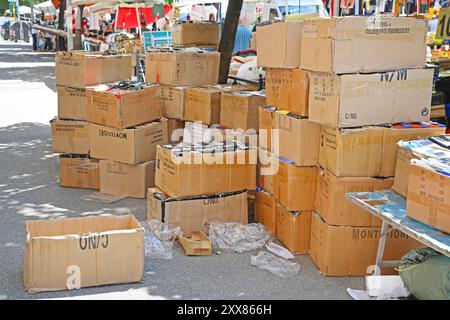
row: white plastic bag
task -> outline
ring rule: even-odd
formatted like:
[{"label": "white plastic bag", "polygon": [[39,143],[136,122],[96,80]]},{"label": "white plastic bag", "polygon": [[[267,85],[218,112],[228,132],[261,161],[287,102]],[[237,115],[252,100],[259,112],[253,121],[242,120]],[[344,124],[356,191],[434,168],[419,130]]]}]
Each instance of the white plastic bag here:
[{"label": "white plastic bag", "polygon": [[263,270],[267,270],[276,275],[282,278],[287,278],[296,275],[300,270],[300,264],[286,260],[266,251],[261,251],[255,256],[251,256],[251,264]]},{"label": "white plastic bag", "polygon": [[244,225],[240,223],[210,223],[209,232],[209,237],[214,247],[227,251],[242,252],[249,251],[263,247],[270,239],[271,235],[262,224],[254,223]]},{"label": "white plastic bag", "polygon": [[172,259],[172,253],[173,243],[176,239],[182,228],[178,227],[173,229],[169,229],[167,225],[163,223],[158,220],[152,220],[145,224],[144,225],[145,233],[144,237],[145,257],[164,259]]}]

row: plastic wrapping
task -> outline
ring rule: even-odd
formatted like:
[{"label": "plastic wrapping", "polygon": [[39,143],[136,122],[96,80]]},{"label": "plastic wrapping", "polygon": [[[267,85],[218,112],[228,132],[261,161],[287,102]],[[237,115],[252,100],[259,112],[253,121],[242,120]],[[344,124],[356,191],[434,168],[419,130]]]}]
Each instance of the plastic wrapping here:
[{"label": "plastic wrapping", "polygon": [[214,247],[227,251],[241,252],[254,250],[262,247],[271,239],[271,235],[262,224],[254,223],[244,225],[240,223],[211,223],[209,229],[209,235]]},{"label": "plastic wrapping", "polygon": [[300,265],[297,263],[288,261],[288,260],[278,257],[271,253],[266,251],[261,251],[255,256],[251,256],[251,264],[263,270],[267,270],[276,275],[282,278],[287,278],[296,275],[300,270]]},{"label": "plastic wrapping", "polygon": [[173,229],[169,229],[167,225],[157,220],[152,220],[145,224],[144,225],[145,233],[144,240],[145,256],[150,258],[165,259],[172,260],[172,252],[173,244],[181,230],[181,228],[179,227]]}]

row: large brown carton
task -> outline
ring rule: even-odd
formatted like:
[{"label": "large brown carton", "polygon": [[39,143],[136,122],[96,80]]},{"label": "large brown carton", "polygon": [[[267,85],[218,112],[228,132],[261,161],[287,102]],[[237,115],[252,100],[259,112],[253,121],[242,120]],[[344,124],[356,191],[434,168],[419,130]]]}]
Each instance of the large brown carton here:
[{"label": "large brown carton", "polygon": [[[311,238],[309,255],[324,276],[363,276],[368,273],[372,273],[374,269],[368,270],[368,267],[375,264],[381,228],[376,227],[333,226],[324,222],[317,213],[312,214],[311,229]],[[385,260],[400,260],[402,256],[412,249],[423,247],[423,245],[394,228],[387,236],[386,245],[383,258]]]},{"label": "large brown carton", "polygon": [[179,150],[171,146],[158,146],[157,151],[157,155],[156,176],[155,181],[157,187],[172,197],[176,197],[195,196],[207,194],[233,192],[248,189],[253,191],[256,187],[256,166],[257,158],[256,149],[240,149],[232,151],[225,151],[209,152],[203,149],[184,151]]},{"label": "large brown carton", "polygon": [[412,218],[445,232],[450,234],[450,164],[445,165],[436,161],[431,160],[423,160],[413,159],[410,164],[407,201],[407,215]]},{"label": "large brown carton", "polygon": [[98,190],[100,186],[99,177],[99,162],[97,159],[93,159],[86,157],[74,155],[60,155],[60,187],[68,187],[90,189],[94,189]]},{"label": "large brown carton", "polygon": [[200,230],[206,233],[210,232],[208,224],[211,222],[239,222],[246,225],[248,221],[247,191],[229,193],[204,195],[196,197],[176,198],[169,196],[157,188],[148,188],[147,205],[147,216],[148,220],[156,219],[167,224],[169,228],[181,227],[184,236],[190,237],[192,231],[196,231]]},{"label": "large brown carton", "polygon": [[307,119],[292,115],[282,111],[276,111],[274,117],[274,124],[273,128],[278,130],[279,139],[272,142],[274,144],[278,142],[278,148],[272,147],[275,154],[287,159],[291,160],[298,166],[313,166],[318,164],[319,160],[319,150],[321,131],[321,127],[319,124],[312,122]]},{"label": "large brown carton", "polygon": [[308,117],[309,84],[308,74],[305,70],[299,69],[286,69],[268,68],[265,70],[266,88],[266,95],[267,105],[287,110],[292,113]]},{"label": "large brown carton", "polygon": [[430,117],[433,73],[432,69],[408,69],[382,73],[337,75],[332,73],[314,72],[309,72],[310,85],[309,98],[309,120],[325,125],[340,127],[340,128],[403,122],[429,121]]},{"label": "large brown carton", "polygon": [[[274,121],[276,108],[272,107],[262,107],[258,109],[259,113],[258,117],[259,131],[259,147],[265,150],[272,151],[272,134],[273,136],[272,130],[274,126]],[[277,137],[274,137],[274,140],[277,140]]]},{"label": "large brown carton", "polygon": [[146,80],[152,82],[157,82],[166,85],[182,86],[183,85],[194,85],[198,86],[205,85],[214,85],[218,83],[219,71],[220,53],[216,52],[210,52],[199,50],[194,52],[184,50],[170,51],[159,50],[161,51],[150,51],[146,53]]},{"label": "large brown carton", "polygon": [[311,219],[312,211],[287,211],[281,204],[277,204],[276,209],[276,236],[278,240],[290,250],[293,254],[307,254],[310,248],[311,226]]},{"label": "large brown carton", "polygon": [[279,159],[278,164],[278,171],[274,177],[273,184],[273,193],[278,202],[282,204],[288,211],[309,211],[314,209],[314,203],[317,189],[318,171],[318,167],[303,167],[295,166],[293,162],[285,159]]},{"label": "large brown carton", "polygon": [[319,174],[318,189],[315,204],[315,211],[320,213],[323,220],[327,223],[331,225],[358,226],[381,226],[381,220],[346,199],[346,193],[351,192],[357,192],[381,190],[390,189],[393,183],[393,178],[384,179],[365,177],[337,177],[328,171],[323,169]]},{"label": "large brown carton", "polygon": [[122,216],[98,216],[44,220],[26,221],[26,230],[27,234],[25,247],[24,270],[24,286],[28,292],[52,291],[72,289],[113,284],[138,282],[143,279],[144,261],[144,230],[133,215],[126,215]]},{"label": "large brown carton", "polygon": [[321,139],[319,157],[319,164],[323,167],[331,171],[335,176],[390,177],[395,175],[396,157],[396,145],[398,141],[405,139],[411,139],[430,136],[443,133],[443,128],[437,127],[421,128],[379,127],[375,126],[351,129],[340,129],[324,126],[322,127]]},{"label": "large brown carton", "polygon": [[215,23],[195,22],[191,22],[187,23],[175,24],[172,31],[172,45],[218,45],[220,41],[220,25]]},{"label": "large brown carton", "polygon": [[255,206],[255,221],[264,225],[269,230],[275,233],[276,229],[277,218],[276,211],[276,200],[273,196],[262,189],[256,191]]},{"label": "large brown carton", "polygon": [[269,68],[299,68],[301,64],[300,51],[302,44],[302,22],[281,22],[265,26],[257,27],[256,34],[258,39],[257,44],[258,60],[257,58],[258,66]]},{"label": "large brown carton", "polygon": [[130,79],[132,75],[132,62],[131,55],[106,55],[98,53],[87,53],[83,51],[60,51],[56,53],[55,70],[57,85],[79,88],[84,88],[88,86],[117,81]]},{"label": "large brown carton", "polygon": [[266,106],[266,99],[264,95],[259,92],[254,91],[240,91],[242,92],[226,93],[222,93],[220,113],[220,123],[223,127],[228,128],[240,129],[244,130],[251,129],[258,131],[259,129],[259,108]]},{"label": "large brown carton", "polygon": [[151,161],[133,165],[121,163],[109,160],[100,160],[100,192],[107,194],[117,195],[135,198],[146,198],[148,187],[155,187],[155,161]]},{"label": "large brown carton", "polygon": [[207,125],[218,124],[220,123],[221,92],[228,92],[243,91],[246,87],[239,86],[217,85],[215,86],[191,87],[186,89],[185,112],[184,119],[187,121],[200,122]]},{"label": "large brown carton", "polygon": [[61,86],[57,86],[58,104],[58,119],[66,119],[87,120],[87,115],[86,92],[84,88],[76,88]]},{"label": "large brown carton", "polygon": [[87,108],[87,120],[90,122],[117,128],[127,128],[156,120],[162,117],[159,94],[159,86],[154,84],[150,84],[139,90],[124,90],[112,88],[107,84],[86,88]]},{"label": "large brown carton", "polygon": [[67,120],[54,119],[51,120],[52,144],[53,152],[57,153],[80,154],[89,154],[90,146],[88,124],[86,121]]},{"label": "large brown carton", "polygon": [[384,15],[377,15],[369,17],[343,17],[328,19],[315,19],[305,20],[303,24],[301,54],[301,68],[309,70],[340,73],[362,73],[386,71],[404,68],[420,68],[425,65],[426,57],[427,20],[404,17],[396,17]]},{"label": "large brown carton", "polygon": [[185,104],[185,97],[186,87],[181,86],[177,86],[159,85],[160,93],[160,100],[163,117],[170,118],[184,120]]},{"label": "large brown carton", "polygon": [[258,186],[273,195],[273,183],[275,175],[278,170],[278,160],[275,155],[268,151],[263,149],[259,149],[258,152],[257,178],[257,186]]},{"label": "large brown carton", "polygon": [[90,155],[94,158],[111,160],[124,163],[132,164],[136,164],[149,161],[156,159],[156,146],[167,143],[167,119],[164,118],[159,121],[157,121],[127,129],[121,129],[113,128],[91,123],[89,124],[90,144]]}]

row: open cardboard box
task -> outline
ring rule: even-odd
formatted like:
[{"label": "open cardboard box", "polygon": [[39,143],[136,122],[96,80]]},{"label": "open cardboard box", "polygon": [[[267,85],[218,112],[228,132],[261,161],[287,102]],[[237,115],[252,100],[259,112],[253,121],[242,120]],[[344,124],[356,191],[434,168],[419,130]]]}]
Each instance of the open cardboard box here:
[{"label": "open cardboard box", "polygon": [[192,255],[207,256],[212,254],[212,245],[210,239],[201,231],[192,231],[190,239],[181,235],[178,236],[178,240],[181,245],[185,251],[187,255]]}]

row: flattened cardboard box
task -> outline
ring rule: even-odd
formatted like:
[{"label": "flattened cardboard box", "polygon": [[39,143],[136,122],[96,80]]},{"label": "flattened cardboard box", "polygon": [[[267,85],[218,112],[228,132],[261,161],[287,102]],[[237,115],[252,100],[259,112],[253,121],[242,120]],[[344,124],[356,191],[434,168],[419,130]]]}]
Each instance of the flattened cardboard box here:
[{"label": "flattened cardboard box", "polygon": [[267,105],[283,109],[295,114],[307,117],[308,116],[309,84],[308,74],[305,70],[299,69],[288,69],[266,68],[265,73],[266,95]]},{"label": "flattened cardboard box", "polygon": [[189,85],[195,86],[208,85],[214,85],[218,83],[219,71],[220,53],[203,51],[199,50],[195,52],[191,52],[182,50],[176,51],[152,51],[146,53],[146,80],[152,82],[157,82],[166,85],[182,86]]},{"label": "flattened cardboard box", "polygon": [[71,289],[73,285],[78,284],[69,276],[78,270],[81,275],[79,284],[80,288],[113,284],[138,282],[142,280],[144,267],[144,230],[133,215],[125,215],[123,216],[93,216],[89,217],[26,221],[26,228],[27,235],[25,247],[24,272],[24,286],[28,292],[54,291]]},{"label": "flattened cardboard box", "polygon": [[209,23],[195,22],[193,23],[188,23],[174,24],[172,32],[172,43],[175,45],[218,45],[220,41],[220,25],[215,23]]},{"label": "flattened cardboard box", "polygon": [[[272,134],[273,136],[272,130],[274,126],[274,120],[276,108],[274,107],[262,107],[258,109],[259,113],[258,117],[259,131],[259,147],[268,151],[272,151]],[[276,141],[277,137],[274,137],[274,141]]]},{"label": "flattened cardboard box", "polygon": [[396,159],[396,145],[398,141],[405,139],[411,139],[430,136],[442,133],[442,128],[388,128],[375,126],[351,129],[340,129],[324,126],[322,126],[319,159],[319,164],[330,171],[336,176],[387,177],[391,177],[395,175]]},{"label": "flattened cardboard box", "polygon": [[223,127],[228,128],[240,129],[245,130],[252,129],[256,131],[259,130],[259,108],[266,106],[266,99],[264,95],[258,92],[244,91],[231,93],[222,93],[220,112],[220,123]]},{"label": "flattened cardboard box", "polygon": [[100,193],[125,196],[135,198],[145,198],[147,195],[147,191],[149,187],[155,187],[155,161],[151,161],[139,164],[133,165],[121,163],[109,160],[100,160]]},{"label": "flattened cardboard box", "polygon": [[288,211],[280,204],[276,204],[276,220],[277,218],[276,235],[277,239],[284,245],[294,254],[307,254],[310,248],[311,226],[311,219],[312,211]]},{"label": "flattened cardboard box", "polygon": [[98,159],[93,159],[86,157],[75,156],[69,155],[60,155],[60,187],[68,187],[88,189],[93,189],[97,190],[100,188],[99,163]]},{"label": "flattened cardboard box", "polygon": [[[334,226],[326,224],[316,212],[312,216],[311,227],[310,256],[323,275],[330,276],[364,276],[368,271],[368,267],[374,265],[376,260],[376,256],[381,228],[377,227]],[[386,245],[383,258],[385,260],[400,260],[402,256],[412,249],[424,247],[423,245],[394,228],[387,236]]]},{"label": "flattened cardboard box", "polygon": [[185,106],[185,97],[186,87],[179,86],[159,85],[160,93],[160,100],[163,117],[170,118],[184,120]]},{"label": "flattened cardboard box", "polygon": [[87,118],[89,122],[95,123],[116,128],[127,128],[156,120],[162,117],[159,94],[159,85],[151,84],[139,90],[118,90],[114,89],[110,90],[108,85],[102,85],[86,88],[87,106],[88,111]]},{"label": "flattened cardboard box", "polygon": [[220,122],[221,92],[234,92],[246,90],[246,87],[241,86],[217,85],[215,86],[191,87],[186,89],[185,112],[185,120],[194,122],[197,121],[207,125],[219,124]]},{"label": "flattened cardboard box", "polygon": [[88,122],[84,121],[54,119],[50,121],[52,133],[52,144],[53,152],[57,153],[78,154],[89,154],[90,148],[90,143],[88,126]]},{"label": "flattened cardboard box", "polygon": [[450,234],[450,165],[444,166],[443,173],[435,171],[428,167],[430,162],[426,160],[421,160],[413,159],[411,163],[409,174],[407,201],[407,216],[440,230],[446,233]]},{"label": "flattened cardboard box", "polygon": [[89,125],[91,157],[100,159],[104,159],[131,164],[137,164],[156,159],[156,146],[167,143],[167,119],[163,119],[157,121],[127,129],[121,129],[113,128],[91,123]]},{"label": "flattened cardboard box", "polygon": [[302,44],[302,22],[280,22],[265,26],[257,27],[256,34],[258,39],[257,46],[258,57],[257,62],[259,67],[274,68],[299,68],[301,64],[300,52]]},{"label": "flattened cardboard box", "polygon": [[429,121],[430,117],[433,74],[433,69],[405,69],[383,73],[335,75],[331,73],[309,72],[310,85],[309,98],[309,119],[320,124],[342,128],[391,123]]},{"label": "flattened cardboard box", "polygon": [[278,202],[282,204],[288,211],[309,211],[314,209],[314,203],[317,189],[318,171],[318,167],[303,167],[295,166],[291,160],[281,159],[278,162],[278,172],[275,174],[273,182],[273,193]]},{"label": "flattened cardboard box", "polygon": [[83,88],[81,89],[62,86],[57,86],[58,102],[58,119],[66,119],[87,120],[86,90]]},{"label": "flattened cardboard box", "polygon": [[273,182],[275,175],[278,170],[278,159],[273,154],[266,150],[260,149],[258,151],[257,180],[257,186],[258,186],[273,195]]},{"label": "flattened cardboard box", "polygon": [[156,219],[167,224],[169,228],[181,227],[184,236],[190,237],[192,231],[200,230],[205,233],[209,232],[208,223],[213,221],[230,222],[239,222],[243,224],[248,224],[248,218],[247,191],[239,192],[219,194],[213,194],[196,197],[178,198],[174,198],[167,195],[158,188],[148,188],[147,205],[147,216],[148,220]]},{"label": "flattened cardboard box", "polygon": [[313,166],[318,164],[319,160],[319,151],[321,130],[321,126],[304,118],[294,116],[282,111],[276,111],[274,117],[274,124],[273,128],[278,130],[279,137],[278,142],[278,149],[273,145],[273,150],[275,154],[287,159],[291,160],[298,166]]},{"label": "flattened cardboard box", "polygon": [[308,19],[303,22],[301,54],[301,68],[309,70],[339,73],[362,73],[386,71],[404,68],[420,68],[425,65],[426,57],[426,47],[427,23],[426,19],[418,19],[407,17],[395,17],[384,15],[378,15],[369,17],[343,17],[327,19]]},{"label": "flattened cardboard box", "polygon": [[173,197],[178,197],[195,196],[208,194],[232,192],[246,190],[254,190],[256,187],[256,169],[257,155],[255,149],[211,153],[191,152],[186,152],[179,156],[174,154],[167,146],[157,146],[157,152],[156,175],[155,182],[157,187],[167,194]]},{"label": "flattened cardboard box", "polygon": [[105,55],[97,53],[87,53],[83,51],[62,51],[56,53],[55,72],[57,85],[79,88],[83,88],[94,85],[130,79],[132,75],[132,62],[131,55]]},{"label": "flattened cardboard box", "polygon": [[321,218],[327,223],[331,225],[358,226],[381,226],[381,220],[377,218],[365,210],[352,203],[346,199],[345,194],[349,192],[357,192],[381,190],[389,189],[393,183],[393,178],[384,179],[365,177],[337,177],[328,171],[324,170],[319,173],[318,189],[315,204],[315,211],[320,213]]},{"label": "flattened cardboard box", "polygon": [[255,204],[255,221],[264,225],[268,229],[274,233],[275,233],[276,229],[277,218],[276,213],[276,199],[270,194],[261,189],[256,191]]}]

